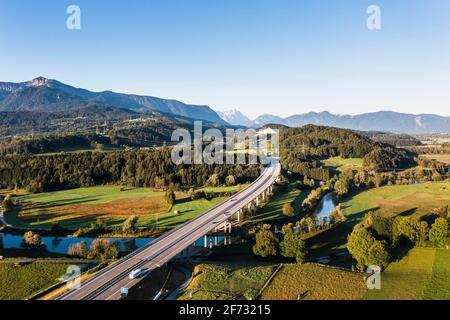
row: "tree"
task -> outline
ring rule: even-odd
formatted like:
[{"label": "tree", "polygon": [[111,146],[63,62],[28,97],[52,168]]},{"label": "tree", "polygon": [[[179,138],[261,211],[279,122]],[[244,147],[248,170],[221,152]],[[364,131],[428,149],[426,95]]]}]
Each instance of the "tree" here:
[{"label": "tree", "polygon": [[207,181],[206,185],[211,187],[215,187],[219,186],[220,182],[220,178],[218,174],[212,174]]},{"label": "tree", "polygon": [[171,189],[170,189],[166,192],[165,196],[165,200],[168,205],[173,206],[175,202],[176,198],[174,191]]},{"label": "tree", "polygon": [[2,202],[2,205],[4,213],[7,213],[13,209],[13,201],[10,195],[8,194],[4,199]]},{"label": "tree", "polygon": [[42,247],[43,245],[43,243],[40,235],[32,231],[29,231],[24,234],[22,242],[22,246],[28,248],[33,248]]},{"label": "tree", "polygon": [[448,240],[449,229],[449,225],[446,219],[442,218],[437,218],[433,225],[432,225],[431,229],[429,233],[429,238],[432,243],[437,247],[441,247],[439,248],[445,247]]},{"label": "tree", "polygon": [[253,253],[264,258],[271,256],[276,256],[277,252],[278,240],[270,230],[270,229],[265,228],[256,234],[256,242],[253,248]]},{"label": "tree", "polygon": [[315,229],[315,223],[314,219],[311,218],[311,217],[307,217],[309,218],[306,218],[305,222],[307,226],[308,230],[309,233],[313,232]]},{"label": "tree", "polygon": [[411,243],[415,245],[421,242],[421,241],[424,236],[424,227],[421,223],[417,218],[409,217],[396,217],[393,224],[392,228],[393,240],[393,244],[396,245],[403,239],[407,239]]},{"label": "tree", "polygon": [[389,263],[390,257],[387,248],[387,244],[385,241],[381,241],[375,240],[371,247],[370,247],[368,255],[368,260],[367,262],[369,266],[374,265],[382,268],[383,270]]},{"label": "tree", "polygon": [[378,174],[375,174],[374,180],[374,184],[376,188],[378,188],[382,185],[383,179],[382,181],[382,177],[381,175],[377,173]]},{"label": "tree", "polygon": [[87,244],[84,240],[80,242],[69,246],[68,251],[68,255],[72,257],[82,258],[86,258],[89,254],[89,249]]},{"label": "tree", "polygon": [[282,210],[284,215],[289,216],[290,216],[290,217],[294,215],[295,211],[291,203],[285,203],[283,206]]},{"label": "tree", "polygon": [[338,180],[335,184],[334,188],[335,188],[336,193],[340,196],[346,195],[349,191],[349,187],[348,183],[344,180]]},{"label": "tree", "polygon": [[116,259],[119,255],[119,250],[116,243],[112,243],[107,239],[96,239],[92,242],[91,247],[88,256],[89,259],[98,259],[102,261],[111,260]]},{"label": "tree", "polygon": [[122,231],[127,234],[132,234],[136,232],[136,225],[138,221],[138,217],[134,215],[132,215],[125,221],[124,222],[122,226]]},{"label": "tree", "polygon": [[225,182],[227,186],[234,186],[236,183],[235,177],[232,175],[230,175],[226,177]]},{"label": "tree", "polygon": [[369,252],[371,248],[376,241],[369,231],[360,224],[355,226],[353,231],[348,238],[347,248],[350,253],[357,262],[359,270],[364,270],[365,267],[369,265]]},{"label": "tree", "polygon": [[193,200],[195,200],[191,198],[194,196],[195,192],[193,188],[190,188],[188,191],[187,196]]},{"label": "tree", "polygon": [[297,263],[303,263],[305,259],[307,253],[306,246],[305,242],[301,238],[301,234],[296,234],[290,229],[284,236],[283,240],[280,244],[280,252],[283,257],[290,258],[296,258]]}]

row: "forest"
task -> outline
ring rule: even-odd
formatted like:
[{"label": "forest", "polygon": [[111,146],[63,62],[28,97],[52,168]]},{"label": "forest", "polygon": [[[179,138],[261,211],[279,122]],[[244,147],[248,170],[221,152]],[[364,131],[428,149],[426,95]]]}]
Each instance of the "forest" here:
[{"label": "forest", "polygon": [[414,158],[416,154],[412,152],[375,141],[367,137],[350,130],[311,125],[308,125],[301,128],[288,128],[280,130],[280,149],[281,161],[283,168],[289,171],[318,180],[325,181],[329,179],[331,174],[326,168],[320,167],[320,160],[338,156],[345,158],[363,158],[364,167],[368,170],[379,171],[386,171],[409,168],[416,165]]},{"label": "forest", "polygon": [[160,189],[171,187],[175,189],[184,187],[203,186],[212,176],[217,177],[215,184],[225,183],[226,176],[234,176],[236,183],[244,183],[255,180],[260,175],[260,167],[255,165],[175,165],[172,161],[170,148],[163,148],[158,150],[146,151],[128,151],[104,153],[100,152],[88,152],[42,156],[6,155],[0,156],[0,188],[24,188],[31,192],[42,192],[109,184],[121,184],[136,187],[149,187]]}]

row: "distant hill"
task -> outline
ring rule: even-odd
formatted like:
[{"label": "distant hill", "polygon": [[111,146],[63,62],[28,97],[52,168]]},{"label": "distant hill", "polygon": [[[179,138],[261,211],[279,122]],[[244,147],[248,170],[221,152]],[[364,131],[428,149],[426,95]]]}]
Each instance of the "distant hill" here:
[{"label": "distant hill", "polygon": [[416,164],[414,158],[417,155],[404,149],[397,148],[384,143],[375,141],[365,135],[361,135],[354,131],[346,129],[313,125],[307,125],[300,128],[289,128],[280,130],[280,158],[283,168],[289,171],[318,180],[324,181],[330,179],[332,173],[321,165],[321,160],[339,156],[346,159],[351,158],[362,158],[364,168],[370,171],[385,171],[410,168]]},{"label": "distant hill", "polygon": [[84,108],[92,104],[99,105],[109,105],[117,108],[128,109],[139,112],[153,111],[207,121],[224,125],[228,124],[217,113],[208,106],[186,104],[176,100],[170,100],[147,96],[143,96],[117,93],[109,91],[99,92],[92,92],[86,89],[76,88],[62,83],[58,81],[40,77],[30,81],[21,83],[12,83],[0,82],[0,111],[30,111],[53,112],[67,111],[73,109]]},{"label": "distant hill", "polygon": [[253,121],[255,126],[259,127],[271,123],[281,124],[291,127],[299,127],[310,124],[329,126],[360,131],[377,131],[412,134],[429,133],[450,133],[450,117],[427,114],[416,115],[386,111],[379,112],[362,114],[353,116],[349,115],[335,115],[328,112],[322,112],[318,113],[312,112],[300,115],[296,115],[286,118],[282,118],[270,115],[264,115],[259,117]]}]

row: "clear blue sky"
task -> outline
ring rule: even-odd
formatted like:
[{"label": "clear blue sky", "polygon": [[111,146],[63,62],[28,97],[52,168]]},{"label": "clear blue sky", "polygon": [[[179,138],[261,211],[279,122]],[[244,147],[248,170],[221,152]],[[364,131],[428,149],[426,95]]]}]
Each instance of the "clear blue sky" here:
[{"label": "clear blue sky", "polygon": [[[60,0],[0,0],[0,81],[24,81],[41,75],[95,91],[108,90],[178,99],[188,103],[207,104],[219,110],[237,108],[252,118],[266,112],[283,116],[311,111],[323,111],[353,114],[387,109],[404,112],[450,114],[450,1],[446,0],[214,0],[74,0],[70,1]],[[80,5],[82,12],[82,31],[66,30],[66,7],[71,4]],[[366,27],[366,9],[372,3],[382,8],[382,31],[369,31]]]}]

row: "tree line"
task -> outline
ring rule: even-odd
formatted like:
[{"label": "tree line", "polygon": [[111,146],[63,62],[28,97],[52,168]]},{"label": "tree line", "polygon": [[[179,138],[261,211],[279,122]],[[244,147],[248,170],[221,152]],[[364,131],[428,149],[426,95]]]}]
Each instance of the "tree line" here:
[{"label": "tree line", "polygon": [[172,162],[170,149],[165,148],[151,151],[127,151],[107,153],[93,152],[87,152],[72,154],[61,154],[35,157],[20,155],[6,155],[0,156],[0,188],[23,188],[33,193],[110,184],[120,184],[135,187],[149,187],[163,190],[169,188],[178,189],[188,187],[197,187],[204,186],[213,175],[218,183],[225,183],[227,178],[232,176],[237,184],[245,183],[255,180],[259,175],[260,168],[256,165],[208,165],[204,164],[198,165],[177,165]]}]

